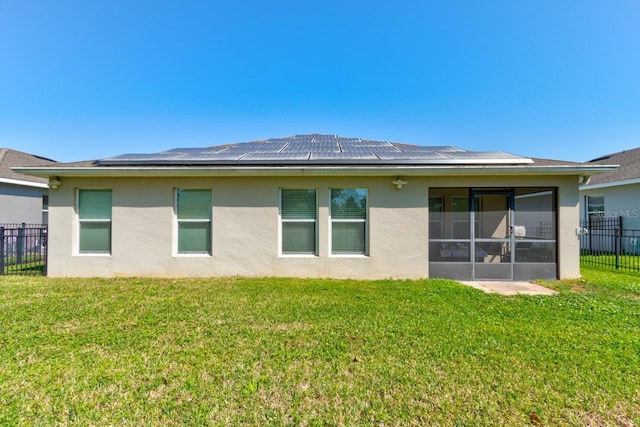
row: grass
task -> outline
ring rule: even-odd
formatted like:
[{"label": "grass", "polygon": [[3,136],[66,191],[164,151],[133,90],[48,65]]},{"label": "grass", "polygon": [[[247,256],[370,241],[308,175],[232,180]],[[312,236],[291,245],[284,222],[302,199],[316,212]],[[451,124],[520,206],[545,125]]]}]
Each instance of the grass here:
[{"label": "grass", "polygon": [[46,267],[45,261],[31,261],[33,262],[19,264],[5,265],[4,270],[4,275],[43,275]]},{"label": "grass", "polygon": [[[21,257],[19,262],[17,256],[5,256],[4,259],[0,259],[0,270],[3,274],[0,275],[25,275],[30,274],[43,275],[46,267],[46,261],[44,256],[41,254],[26,253]],[[2,272],[2,266],[4,269]]]},{"label": "grass", "polygon": [[[605,254],[593,255],[581,255],[581,264],[596,268],[601,267],[607,267],[616,268],[616,254],[606,253]],[[635,272],[640,272],[640,256],[627,254],[619,254],[617,262],[619,269]]]},{"label": "grass", "polygon": [[640,423],[640,277],[589,269],[580,281],[551,283],[561,293],[551,297],[508,297],[486,294],[447,280],[373,281],[274,279],[50,279],[38,277],[0,277],[0,425],[238,425],[375,425],[631,425]]}]

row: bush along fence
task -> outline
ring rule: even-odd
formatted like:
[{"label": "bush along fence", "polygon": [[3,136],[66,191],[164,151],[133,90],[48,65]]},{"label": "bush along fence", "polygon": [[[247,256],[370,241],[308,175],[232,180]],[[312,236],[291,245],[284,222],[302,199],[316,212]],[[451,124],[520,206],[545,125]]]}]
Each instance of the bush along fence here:
[{"label": "bush along fence", "polygon": [[581,226],[584,231],[580,237],[581,261],[582,265],[598,266],[633,271],[640,271],[640,230],[634,229],[625,229],[622,217],[608,217],[595,214],[591,214],[588,220],[582,222]]},{"label": "bush along fence", "polygon": [[46,275],[47,267],[47,226],[36,224],[26,224],[0,224],[0,275]]}]

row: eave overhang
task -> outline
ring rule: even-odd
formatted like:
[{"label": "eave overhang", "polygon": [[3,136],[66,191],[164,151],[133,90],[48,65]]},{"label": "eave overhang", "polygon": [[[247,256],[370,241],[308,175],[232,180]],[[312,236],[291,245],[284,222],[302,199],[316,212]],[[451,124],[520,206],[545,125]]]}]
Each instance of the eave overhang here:
[{"label": "eave overhang", "polygon": [[617,166],[603,165],[562,165],[546,166],[524,165],[416,165],[360,166],[356,165],[344,166],[306,166],[289,165],[285,166],[187,166],[180,167],[170,166],[121,166],[99,167],[94,166],[82,167],[17,167],[12,170],[22,174],[48,178],[53,177],[102,177],[109,178],[124,177],[223,177],[276,176],[439,176],[454,176],[493,175],[506,176],[555,175],[588,177],[592,175],[614,171]]},{"label": "eave overhang", "polygon": [[13,185],[20,186],[38,188],[48,188],[48,184],[24,180],[11,179],[7,178],[0,178],[0,183]]},{"label": "eave overhang", "polygon": [[628,185],[640,184],[640,178],[633,178],[633,179],[614,181],[596,184],[589,184],[580,186],[579,189],[581,191],[585,191],[598,189],[616,187]]}]

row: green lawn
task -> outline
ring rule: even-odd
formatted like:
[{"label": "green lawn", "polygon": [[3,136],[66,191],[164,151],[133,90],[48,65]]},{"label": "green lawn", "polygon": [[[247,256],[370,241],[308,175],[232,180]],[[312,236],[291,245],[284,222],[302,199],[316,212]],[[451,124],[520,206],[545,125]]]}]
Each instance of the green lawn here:
[{"label": "green lawn", "polygon": [[584,280],[550,284],[561,292],[553,297],[509,297],[488,295],[447,280],[399,281],[358,281],[238,278],[199,280],[136,279],[50,279],[38,277],[0,277],[0,425],[266,425],[520,425],[541,423],[548,425],[640,425],[640,277],[586,269]]},{"label": "green lawn", "polygon": [[[601,254],[599,255],[581,255],[581,261],[582,265],[592,266],[597,268],[600,267],[608,267],[615,268],[616,264],[616,254]],[[634,272],[640,272],[640,256],[636,255],[622,254],[618,256],[617,263],[619,268]]]}]

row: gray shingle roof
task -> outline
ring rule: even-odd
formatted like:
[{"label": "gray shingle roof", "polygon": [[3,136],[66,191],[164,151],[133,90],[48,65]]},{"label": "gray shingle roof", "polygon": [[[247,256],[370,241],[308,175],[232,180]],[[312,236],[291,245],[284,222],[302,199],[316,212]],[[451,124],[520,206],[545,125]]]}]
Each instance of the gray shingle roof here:
[{"label": "gray shingle roof", "polygon": [[51,166],[57,164],[54,160],[7,148],[0,148],[0,178],[38,183],[48,183],[47,179],[18,173],[11,170],[12,167],[27,166]]},{"label": "gray shingle roof", "polygon": [[178,148],[151,154],[126,154],[95,161],[95,166],[162,165],[275,165],[320,164],[340,165],[361,164],[391,165],[398,164],[523,164],[533,163],[530,159],[500,151],[480,152],[467,151],[453,146],[423,146],[319,134],[310,134],[214,146],[199,148]]},{"label": "gray shingle roof", "polygon": [[596,175],[591,178],[589,185],[602,184],[633,179],[640,178],[640,148],[636,148],[599,157],[586,163],[589,164],[612,165],[620,165],[615,171],[607,173]]}]

